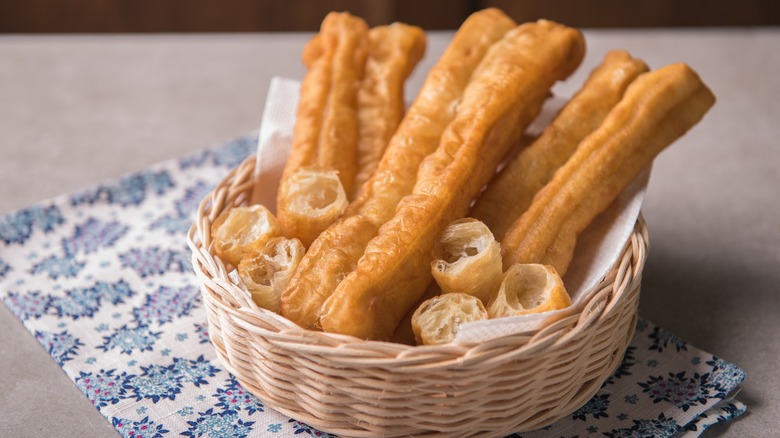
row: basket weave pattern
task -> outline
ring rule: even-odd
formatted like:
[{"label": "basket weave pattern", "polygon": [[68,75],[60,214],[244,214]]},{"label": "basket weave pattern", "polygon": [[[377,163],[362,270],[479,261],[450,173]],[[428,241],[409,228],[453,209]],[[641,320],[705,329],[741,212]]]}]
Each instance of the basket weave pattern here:
[{"label": "basket weave pattern", "polygon": [[567,314],[539,331],[501,337],[478,345],[412,346],[357,339],[353,337],[305,330],[277,314],[257,307],[247,292],[231,282],[224,264],[211,253],[210,225],[217,215],[226,209],[246,203],[250,197],[255,160],[252,156],[231,172],[200,205],[188,238],[207,316],[210,338],[223,365],[246,388],[271,408],[324,431],[347,436],[396,436],[439,434],[451,436],[497,436],[544,427],[576,410],[592,397],[620,363],[633,334],[636,321],[641,275],[647,251],[647,229],[640,219],[619,260],[591,299],[569,309]]}]

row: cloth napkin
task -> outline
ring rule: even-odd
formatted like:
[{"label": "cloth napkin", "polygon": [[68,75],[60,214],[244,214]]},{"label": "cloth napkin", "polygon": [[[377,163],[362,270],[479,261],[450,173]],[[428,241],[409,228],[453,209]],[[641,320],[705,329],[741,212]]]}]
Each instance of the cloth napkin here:
[{"label": "cloth napkin", "polygon": [[[251,135],[78,192],[46,201],[0,218],[0,298],[121,435],[128,437],[158,437],[329,436],[272,410],[242,388],[217,360],[208,338],[206,319],[185,238],[199,200],[233,167],[255,151],[258,135]],[[711,424],[729,421],[745,412],[745,406],[731,396],[746,375],[737,366],[692,346],[662,328],[640,318],[634,338],[621,365],[596,396],[577,411],[544,430],[514,435],[523,437],[552,436],[597,436],[601,437],[697,435]]]}]

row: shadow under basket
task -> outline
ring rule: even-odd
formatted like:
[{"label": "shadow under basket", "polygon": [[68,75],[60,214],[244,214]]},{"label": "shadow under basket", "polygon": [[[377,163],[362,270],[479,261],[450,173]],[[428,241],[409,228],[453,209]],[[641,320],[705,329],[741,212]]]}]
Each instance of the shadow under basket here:
[{"label": "shadow under basket", "polygon": [[641,277],[646,257],[648,239],[646,226],[641,216],[621,256],[590,299],[569,308],[564,316],[540,330],[501,337],[476,345],[410,346],[305,330],[277,314],[257,307],[247,293],[231,281],[224,265],[213,253],[210,235],[211,223],[222,211],[248,203],[253,186],[254,157],[250,157],[226,176],[199,205],[196,221],[188,233],[188,243],[193,253],[193,266],[199,280],[209,326],[209,336],[224,367],[247,389],[269,407],[320,430],[344,436],[406,436],[410,435],[499,436],[542,428],[575,411],[591,398],[621,362],[635,329]]}]

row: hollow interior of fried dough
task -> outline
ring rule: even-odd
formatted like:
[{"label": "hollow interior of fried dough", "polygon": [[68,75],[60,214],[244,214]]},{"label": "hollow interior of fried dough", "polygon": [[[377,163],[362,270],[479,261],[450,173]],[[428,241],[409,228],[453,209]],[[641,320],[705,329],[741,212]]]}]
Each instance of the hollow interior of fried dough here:
[{"label": "hollow interior of fried dough", "polygon": [[549,279],[547,271],[540,265],[517,265],[513,268],[510,276],[504,280],[504,285],[507,304],[514,309],[519,310],[525,310],[532,309],[539,306],[549,299],[549,295],[551,288],[548,284]]},{"label": "hollow interior of fried dough", "polygon": [[246,285],[253,293],[262,288],[271,288],[278,291],[277,296],[286,285],[303,254],[304,250],[300,242],[296,239],[289,239],[280,237],[269,240],[262,249],[255,249],[242,259],[238,267],[239,274]]},{"label": "hollow interior of fried dough", "polygon": [[[253,263],[250,267],[246,269],[246,273],[256,285],[271,286],[274,275],[277,271],[277,266],[272,263],[262,262],[260,263]],[[261,256],[257,258],[263,257]]]},{"label": "hollow interior of fried dough", "polygon": [[227,246],[238,245],[248,245],[263,235],[271,232],[273,227],[266,209],[259,206],[254,206],[246,208],[237,208],[231,209],[226,219],[218,231],[219,237]]},{"label": "hollow interior of fried dough", "polygon": [[[466,223],[454,224],[447,228],[443,234],[441,240],[441,261],[451,265],[482,253],[494,240],[489,232],[485,233],[481,233],[474,229],[473,223]],[[447,265],[442,265],[442,271]]]},{"label": "hollow interior of fried dough", "polygon": [[448,343],[455,339],[462,323],[487,319],[487,312],[481,302],[476,297],[459,293],[451,293],[435,297],[423,303],[413,317],[412,323],[418,342],[425,344],[435,344]]},{"label": "hollow interior of fried dough", "polygon": [[290,180],[291,196],[290,209],[304,215],[316,217],[331,214],[333,209],[342,208],[346,205],[346,194],[336,171],[318,171],[302,169],[292,175]]}]

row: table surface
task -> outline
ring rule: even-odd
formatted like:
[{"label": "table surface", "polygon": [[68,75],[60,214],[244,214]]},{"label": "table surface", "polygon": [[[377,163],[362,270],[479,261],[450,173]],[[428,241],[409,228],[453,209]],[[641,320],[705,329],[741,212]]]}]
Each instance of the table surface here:
[{"label": "table surface", "polygon": [[[570,96],[609,49],[625,48],[654,68],[683,60],[697,70],[719,99],[703,121],[656,160],[643,211],[650,230],[651,247],[643,279],[640,313],[696,346],[741,366],[748,376],[738,397],[750,407],[747,414],[731,425],[706,432],[710,436],[773,436],[780,419],[780,375],[775,371],[780,352],[780,234],[780,110],[780,29],[585,30],[589,51],[579,71],[555,92]],[[216,35],[0,36],[0,213],[7,212],[251,132],[257,128],[266,91],[271,76],[303,77],[300,53],[310,34],[220,34]],[[111,427],[4,305],[0,308],[0,436],[115,436]],[[408,83],[408,93],[412,97],[452,33],[430,33],[428,54]]]}]

